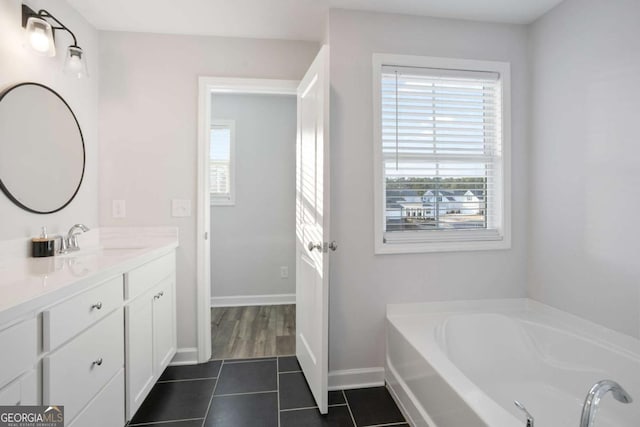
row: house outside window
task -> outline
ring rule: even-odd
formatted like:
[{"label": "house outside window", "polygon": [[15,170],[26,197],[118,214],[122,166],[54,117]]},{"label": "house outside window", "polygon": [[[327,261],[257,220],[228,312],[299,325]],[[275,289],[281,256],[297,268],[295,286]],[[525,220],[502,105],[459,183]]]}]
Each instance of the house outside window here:
[{"label": "house outside window", "polygon": [[235,205],[235,161],[234,157],[235,149],[235,122],[232,120],[225,120],[217,119],[212,121],[210,135],[210,152],[209,161],[210,193],[211,205]]},{"label": "house outside window", "polygon": [[375,243],[375,253],[396,253],[505,249],[510,247],[510,72],[509,63],[397,55],[373,54],[374,103]]}]

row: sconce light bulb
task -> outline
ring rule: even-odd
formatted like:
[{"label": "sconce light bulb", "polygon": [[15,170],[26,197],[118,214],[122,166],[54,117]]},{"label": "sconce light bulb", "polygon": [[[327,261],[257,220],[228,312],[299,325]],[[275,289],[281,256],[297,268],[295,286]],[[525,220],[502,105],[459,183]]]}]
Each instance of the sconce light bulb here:
[{"label": "sconce light bulb", "polygon": [[64,68],[65,72],[73,75],[78,78],[84,78],[88,77],[88,71],[87,67],[86,58],[82,49],[78,46],[73,45],[68,47],[67,52]]},{"label": "sconce light bulb", "polygon": [[49,49],[49,39],[45,32],[42,28],[34,28],[30,35],[30,42],[33,49],[41,53],[46,53]]},{"label": "sconce light bulb", "polygon": [[82,64],[81,59],[79,56],[72,55],[69,60],[69,66],[70,70],[77,71],[81,69],[82,68]]},{"label": "sconce light bulb", "polygon": [[52,57],[55,56],[55,46],[52,26],[42,18],[34,16],[28,18],[26,26],[26,36],[28,45],[33,49],[33,51],[40,55]]}]

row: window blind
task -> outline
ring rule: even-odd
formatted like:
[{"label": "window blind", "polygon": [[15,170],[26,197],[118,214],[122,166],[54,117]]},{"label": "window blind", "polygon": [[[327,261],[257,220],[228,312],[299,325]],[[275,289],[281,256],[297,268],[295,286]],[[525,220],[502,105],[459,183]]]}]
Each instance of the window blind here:
[{"label": "window blind", "polygon": [[410,231],[459,230],[496,230],[500,219],[502,154],[500,77],[498,73],[411,67],[383,66],[381,77],[381,109],[382,154],[385,185],[385,236]]},{"label": "window blind", "polygon": [[231,130],[229,126],[215,125],[211,129],[210,152],[210,165],[209,169],[210,175],[210,192],[213,198],[226,198],[230,197],[231,187]]}]

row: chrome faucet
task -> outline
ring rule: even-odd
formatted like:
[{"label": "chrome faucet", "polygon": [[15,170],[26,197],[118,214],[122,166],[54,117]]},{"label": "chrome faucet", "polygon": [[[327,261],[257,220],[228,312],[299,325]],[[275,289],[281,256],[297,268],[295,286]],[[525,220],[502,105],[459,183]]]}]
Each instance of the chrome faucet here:
[{"label": "chrome faucet", "polygon": [[64,254],[73,251],[77,251],[80,249],[77,237],[80,234],[91,230],[86,226],[82,224],[74,224],[70,229],[66,236],[59,235],[55,237],[60,239],[60,244],[59,253]]},{"label": "chrome faucet", "polygon": [[607,392],[611,391],[615,399],[622,403],[631,403],[633,398],[617,383],[611,380],[601,380],[592,386],[584,402],[580,424],[580,427],[593,427],[595,416],[601,399]]},{"label": "chrome faucet", "polygon": [[526,417],[526,427],[534,427],[534,419],[532,415],[531,415],[523,404],[517,400],[514,400],[514,402],[515,406],[519,408],[525,415]]},{"label": "chrome faucet", "polygon": [[82,224],[74,224],[70,229],[67,235],[68,246],[68,250],[72,251],[76,251],[80,249],[78,244],[77,235],[82,234],[80,233],[88,232],[90,229],[86,226]]}]

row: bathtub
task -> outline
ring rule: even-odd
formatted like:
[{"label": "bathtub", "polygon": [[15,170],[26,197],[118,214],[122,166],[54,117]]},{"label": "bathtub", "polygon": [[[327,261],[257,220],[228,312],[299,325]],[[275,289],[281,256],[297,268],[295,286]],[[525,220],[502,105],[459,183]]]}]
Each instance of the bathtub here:
[{"label": "bathtub", "polygon": [[618,403],[608,394],[601,400],[594,427],[640,427],[640,341],[528,299],[513,299],[388,305],[387,310],[386,346],[387,350],[385,375],[387,384],[393,396],[413,426],[446,427],[486,426],[495,427],[512,427],[525,426],[525,417],[514,405],[513,400],[521,401],[533,416],[537,427],[578,427],[584,400],[591,386],[601,379],[611,379],[620,383],[635,400],[629,404]]}]

